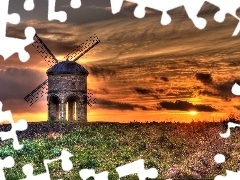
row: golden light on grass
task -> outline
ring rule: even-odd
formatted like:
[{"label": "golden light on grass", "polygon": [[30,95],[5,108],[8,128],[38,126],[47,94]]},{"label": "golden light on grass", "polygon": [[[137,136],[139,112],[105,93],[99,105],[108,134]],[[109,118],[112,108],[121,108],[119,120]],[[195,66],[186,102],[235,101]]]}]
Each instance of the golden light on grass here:
[{"label": "golden light on grass", "polygon": [[197,115],[198,112],[196,111],[189,111],[189,114],[192,115]]}]

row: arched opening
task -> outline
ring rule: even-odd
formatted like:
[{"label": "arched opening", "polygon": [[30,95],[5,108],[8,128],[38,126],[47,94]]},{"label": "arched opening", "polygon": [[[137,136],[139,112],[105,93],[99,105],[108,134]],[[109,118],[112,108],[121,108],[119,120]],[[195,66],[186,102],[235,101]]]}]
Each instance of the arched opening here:
[{"label": "arched opening", "polygon": [[49,114],[49,120],[59,120],[60,118],[60,105],[59,107],[60,103],[59,98],[55,95],[51,96],[50,95],[49,102],[49,112],[48,110]]},{"label": "arched opening", "polygon": [[77,109],[76,111],[77,107],[77,103],[79,100],[79,98],[75,96],[70,96],[67,100],[67,105],[66,116],[68,121],[72,121],[77,119]]}]

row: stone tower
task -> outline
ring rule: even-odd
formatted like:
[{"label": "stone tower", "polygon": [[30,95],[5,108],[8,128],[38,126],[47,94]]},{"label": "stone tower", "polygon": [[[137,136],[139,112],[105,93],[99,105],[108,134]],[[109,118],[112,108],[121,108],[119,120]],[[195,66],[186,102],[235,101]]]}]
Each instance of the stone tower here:
[{"label": "stone tower", "polygon": [[49,69],[47,70],[48,82],[48,98],[47,96],[48,104],[48,120],[69,120],[67,121],[77,120],[87,122],[87,81],[88,71],[83,67],[74,61],[67,60],[58,63]]}]

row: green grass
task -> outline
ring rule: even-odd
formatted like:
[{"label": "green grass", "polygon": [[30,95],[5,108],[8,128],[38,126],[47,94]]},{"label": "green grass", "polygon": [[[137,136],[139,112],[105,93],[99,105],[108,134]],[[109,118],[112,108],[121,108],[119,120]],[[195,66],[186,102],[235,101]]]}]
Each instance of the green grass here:
[{"label": "green grass", "polygon": [[[165,179],[169,178],[178,179],[212,179],[219,174],[224,174],[226,169],[236,171],[240,166],[240,155],[239,151],[240,145],[240,128],[232,129],[230,138],[224,139],[219,136],[220,132],[225,132],[226,128],[226,123],[209,123],[197,122],[188,124],[186,123],[132,123],[128,124],[114,123],[72,123],[70,130],[67,124],[58,122],[59,123],[43,123],[44,127],[50,125],[49,129],[45,130],[39,128],[40,124],[29,123],[29,127],[26,133],[35,132],[32,136],[25,136],[22,131],[20,143],[24,144],[23,149],[14,152],[11,140],[2,142],[0,152],[1,159],[11,155],[15,160],[15,165],[12,169],[4,169],[7,180],[20,179],[25,178],[21,167],[28,163],[32,164],[34,168],[34,174],[44,173],[43,159],[52,159],[60,156],[62,149],[65,149],[74,155],[71,159],[74,165],[73,169],[68,172],[64,172],[61,168],[61,162],[54,163],[49,166],[52,179],[56,179],[60,178],[67,179],[80,179],[79,174],[80,169],[91,168],[95,169],[97,173],[104,171],[108,171],[110,180],[118,179],[118,175],[115,168],[140,159],[144,159],[145,163],[145,168],[150,168],[155,167],[158,171],[159,175],[157,179]],[[222,153],[227,157],[226,162],[221,164],[214,163],[214,156],[218,153]],[[61,124],[61,130],[55,131],[50,128]],[[138,179],[136,175],[132,175],[122,179]]]}]

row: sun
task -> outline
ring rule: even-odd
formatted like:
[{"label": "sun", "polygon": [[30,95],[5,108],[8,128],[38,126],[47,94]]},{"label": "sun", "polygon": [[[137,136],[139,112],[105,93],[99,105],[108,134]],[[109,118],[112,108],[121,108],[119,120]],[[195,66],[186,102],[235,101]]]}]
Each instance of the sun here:
[{"label": "sun", "polygon": [[199,112],[195,111],[189,111],[189,114],[191,115],[195,115]]}]

